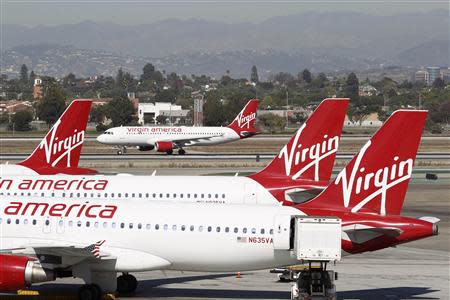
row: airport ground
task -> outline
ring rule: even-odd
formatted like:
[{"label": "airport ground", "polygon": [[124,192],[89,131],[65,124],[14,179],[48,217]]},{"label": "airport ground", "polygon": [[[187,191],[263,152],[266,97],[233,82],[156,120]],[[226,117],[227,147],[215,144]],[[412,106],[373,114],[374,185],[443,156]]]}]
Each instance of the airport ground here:
[{"label": "airport ground", "polygon": [[[450,163],[448,159],[432,160],[419,160],[406,197],[403,214],[410,216],[434,216],[441,219],[439,226],[440,234],[434,237],[379,251],[344,257],[342,261],[331,268],[339,272],[337,287],[339,299],[365,299],[369,300],[386,299],[449,299],[450,265]],[[238,279],[235,273],[203,273],[168,271],[156,271],[137,274],[140,283],[135,295],[119,298],[126,299],[290,299],[290,283],[279,283],[275,274],[270,274],[268,270],[252,272],[243,272]],[[150,174],[156,169],[156,176],[177,175],[213,175],[224,174],[228,175],[252,173],[262,168],[269,160],[218,160],[212,159],[204,162],[190,159],[188,155],[181,160],[130,160],[123,161],[120,156],[107,160],[95,159],[81,162],[82,166],[96,168],[101,172],[110,173]],[[75,299],[76,292],[81,281],[68,278],[39,285],[35,288],[43,295],[56,295],[50,299]],[[226,154],[229,148],[234,153],[248,149],[249,153],[264,149],[264,153],[277,152],[287,139],[282,139],[274,146],[271,140],[259,141],[249,144],[240,145],[241,142],[220,146],[214,150]],[[421,152],[449,153],[449,139],[437,140],[431,139],[422,143]],[[353,152],[365,141],[350,140],[344,151]],[[16,143],[16,152],[24,153],[35,146],[37,140],[34,144],[30,142],[25,146]],[[85,148],[83,152],[93,147],[95,153],[109,153],[113,149],[100,147],[100,152],[94,144]],[[428,171],[438,174],[438,180],[426,180],[425,175]],[[1,143],[0,153],[14,153],[14,145],[8,146],[7,152]],[[334,174],[342,168],[347,159],[337,161]],[[195,153],[206,153],[201,149],[191,149]],[[46,299],[46,296],[33,299]],[[209,148],[207,153],[214,151]]]}]

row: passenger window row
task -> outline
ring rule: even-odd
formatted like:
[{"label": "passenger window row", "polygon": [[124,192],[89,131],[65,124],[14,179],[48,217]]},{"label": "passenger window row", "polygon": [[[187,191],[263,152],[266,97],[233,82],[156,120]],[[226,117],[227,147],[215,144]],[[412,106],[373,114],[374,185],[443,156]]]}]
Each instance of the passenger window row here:
[{"label": "passenger window row", "polygon": [[[82,197],[87,198],[87,197],[96,198],[94,197],[101,198],[101,197],[108,198],[108,197],[115,198],[122,198],[122,196],[125,198],[131,197],[132,198],[143,198],[150,199],[148,198],[169,199],[183,198],[192,199],[225,199],[225,194],[197,193],[74,193],[62,192],[61,197],[74,197],[78,198]],[[31,192],[26,193],[22,192],[20,193],[16,192],[12,193],[9,192],[5,193],[0,193],[0,196],[6,195],[7,196],[39,196],[39,193],[32,194]],[[47,197],[46,193],[42,192],[40,194],[41,197]],[[51,197],[59,197],[53,192],[50,193]]]},{"label": "passenger window row", "polygon": [[[62,227],[66,225],[69,227],[83,227],[88,228],[92,227],[96,228],[129,229],[140,229],[160,231],[205,232],[214,232],[218,233],[222,232],[227,233],[240,233],[245,234],[249,233],[254,234],[273,234],[273,229],[271,229],[267,232],[265,228],[258,229],[254,227],[252,228],[242,227],[244,228],[226,226],[226,227],[217,226],[193,225],[161,224],[140,223],[110,222],[88,221],[75,221],[71,220],[67,221],[61,219],[57,221],[57,226]],[[6,220],[6,224],[26,225],[30,224],[33,225],[37,225],[37,220],[35,219],[30,220],[22,219],[24,220],[7,218]],[[50,220],[46,219],[44,223],[46,227],[51,225]],[[1,225],[4,219],[0,218],[0,223]]]}]

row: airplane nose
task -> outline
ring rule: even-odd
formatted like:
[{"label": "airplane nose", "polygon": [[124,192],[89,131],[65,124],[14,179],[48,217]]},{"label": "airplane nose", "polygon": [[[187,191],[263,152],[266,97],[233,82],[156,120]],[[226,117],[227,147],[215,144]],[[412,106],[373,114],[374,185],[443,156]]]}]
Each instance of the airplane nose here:
[{"label": "airplane nose", "polygon": [[97,139],[98,142],[103,143],[105,142],[105,139],[104,134],[102,134],[98,136]]}]

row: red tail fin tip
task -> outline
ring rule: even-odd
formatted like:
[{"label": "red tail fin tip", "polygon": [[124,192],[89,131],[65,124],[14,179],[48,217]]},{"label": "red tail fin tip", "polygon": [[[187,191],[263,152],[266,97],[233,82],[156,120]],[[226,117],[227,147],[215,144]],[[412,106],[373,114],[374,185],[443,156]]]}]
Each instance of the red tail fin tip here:
[{"label": "red tail fin tip", "polygon": [[330,178],[336,154],[349,101],[349,99],[343,99],[332,98],[323,100],[320,104],[307,120],[297,131],[274,159],[261,171],[255,175],[258,177],[289,177],[294,180],[301,179],[319,181],[328,181]]},{"label": "red tail fin tip", "polygon": [[257,130],[254,126],[256,119],[256,112],[259,104],[259,100],[255,99],[251,99],[236,117],[233,121],[228,127],[232,129],[242,138],[250,136],[256,134]]},{"label": "red tail fin tip", "polygon": [[23,166],[28,167],[35,170],[47,168],[75,168],[78,166],[82,145],[84,141],[85,133],[90,111],[92,100],[84,99],[75,99],[68,107],[29,157],[19,164]]},{"label": "red tail fin tip", "polygon": [[408,184],[412,174],[414,161],[416,156],[427,113],[423,111],[396,111],[363,147],[360,151],[338,175],[333,183],[328,186],[320,195],[304,205],[310,208],[348,210],[354,213],[359,212],[366,212],[377,213],[381,215],[394,214],[400,214],[403,204]]}]

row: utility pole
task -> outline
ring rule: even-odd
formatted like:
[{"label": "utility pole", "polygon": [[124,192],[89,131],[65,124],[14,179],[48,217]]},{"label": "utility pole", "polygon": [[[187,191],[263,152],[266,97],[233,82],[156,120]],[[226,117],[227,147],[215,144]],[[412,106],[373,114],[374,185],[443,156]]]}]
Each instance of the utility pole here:
[{"label": "utility pole", "polygon": [[288,90],[286,87],[286,128],[288,128],[289,124],[288,109],[289,111],[289,97]]}]

